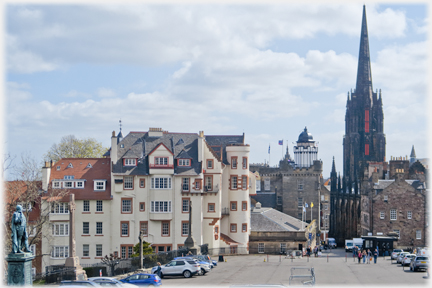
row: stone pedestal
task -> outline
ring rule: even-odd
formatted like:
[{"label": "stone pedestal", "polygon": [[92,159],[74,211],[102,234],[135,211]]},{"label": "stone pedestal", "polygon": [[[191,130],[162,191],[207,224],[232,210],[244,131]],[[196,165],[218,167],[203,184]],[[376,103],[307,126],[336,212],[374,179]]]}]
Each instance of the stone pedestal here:
[{"label": "stone pedestal", "polygon": [[190,252],[194,255],[199,255],[197,254],[199,247],[195,247],[195,241],[193,237],[192,236],[188,236],[184,243],[185,248],[189,250],[187,251]]},{"label": "stone pedestal", "polygon": [[87,280],[87,276],[85,270],[83,270],[81,265],[79,263],[79,257],[77,256],[73,256],[75,257],[68,257],[66,260],[65,264],[65,268],[74,268],[74,270],[69,273],[68,271],[67,281],[68,280]]},{"label": "stone pedestal", "polygon": [[8,286],[32,286],[32,261],[34,257],[32,253],[10,253],[6,259],[8,263]]}]

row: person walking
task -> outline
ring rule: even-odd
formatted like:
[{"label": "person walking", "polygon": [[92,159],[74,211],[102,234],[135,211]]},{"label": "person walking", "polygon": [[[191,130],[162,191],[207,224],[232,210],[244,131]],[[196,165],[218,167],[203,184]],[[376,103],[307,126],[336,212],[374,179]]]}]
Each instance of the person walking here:
[{"label": "person walking", "polygon": [[362,255],[363,260],[363,264],[365,264],[365,262],[367,255],[366,250],[363,250]]},{"label": "person walking", "polygon": [[161,263],[159,262],[157,262],[157,268],[155,272],[155,274],[159,276],[160,279],[161,277]]},{"label": "person walking", "polygon": [[370,262],[372,258],[372,254],[370,250],[371,249],[368,249],[367,254],[367,264],[370,264]]},{"label": "person walking", "polygon": [[376,248],[373,254],[374,260],[374,264],[376,264],[377,259],[378,255],[378,251]]},{"label": "person walking", "polygon": [[358,252],[358,256],[357,254],[358,259],[358,263],[359,265],[362,257],[362,253],[359,248]]}]

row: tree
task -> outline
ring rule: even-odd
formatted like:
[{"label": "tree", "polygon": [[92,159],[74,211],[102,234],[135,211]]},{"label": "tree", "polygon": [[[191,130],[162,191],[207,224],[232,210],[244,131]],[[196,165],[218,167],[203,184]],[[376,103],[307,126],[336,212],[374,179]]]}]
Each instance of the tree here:
[{"label": "tree", "polygon": [[[151,244],[145,241],[143,241],[143,255],[152,254],[154,253],[153,250],[150,245],[152,245]],[[132,257],[139,257],[139,249],[140,243],[137,243],[133,248],[133,252],[135,253],[130,256]]]},{"label": "tree", "polygon": [[55,162],[62,158],[101,158],[108,149],[108,148],[103,147],[102,143],[98,142],[95,138],[78,139],[73,135],[63,136],[58,144],[54,143],[44,156],[45,161],[49,161],[51,160]]},{"label": "tree", "polygon": [[111,255],[105,255],[101,260],[101,262],[105,264],[111,268],[111,274],[114,275],[115,267],[121,260],[118,256],[112,253],[109,254]]}]

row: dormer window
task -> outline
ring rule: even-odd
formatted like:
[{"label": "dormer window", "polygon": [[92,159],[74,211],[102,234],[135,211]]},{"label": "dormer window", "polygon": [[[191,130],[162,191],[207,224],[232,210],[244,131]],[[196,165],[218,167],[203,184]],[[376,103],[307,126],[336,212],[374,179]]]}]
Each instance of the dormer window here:
[{"label": "dormer window", "polygon": [[168,165],[168,157],[155,157],[155,165]]},{"label": "dormer window", "polygon": [[191,159],[178,159],[178,166],[190,166],[191,161],[189,160]]},{"label": "dormer window", "polygon": [[124,160],[124,166],[136,166],[136,159],[127,158],[125,159]]},{"label": "dormer window", "polygon": [[67,167],[68,168],[73,168],[73,167],[72,163],[69,163]]},{"label": "dormer window", "polygon": [[58,171],[60,171],[61,167],[59,166],[57,166],[56,169]]},{"label": "dormer window", "polygon": [[88,168],[92,168],[92,167],[91,163],[87,163],[89,164],[85,167]]},{"label": "dormer window", "polygon": [[94,180],[94,190],[97,191],[103,191],[105,190],[105,186],[106,182],[105,180]]}]

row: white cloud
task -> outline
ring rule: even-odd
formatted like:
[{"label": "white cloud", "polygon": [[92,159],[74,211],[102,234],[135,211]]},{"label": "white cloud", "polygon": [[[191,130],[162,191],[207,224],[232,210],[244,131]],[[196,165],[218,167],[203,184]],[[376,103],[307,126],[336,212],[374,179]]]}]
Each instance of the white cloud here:
[{"label": "white cloud", "polygon": [[115,91],[111,89],[102,87],[97,90],[97,95],[102,98],[106,98],[115,97],[116,95]]},{"label": "white cloud", "polygon": [[64,97],[69,98],[81,98],[79,97],[86,98],[91,98],[91,94],[83,92],[80,92],[76,90],[71,90],[63,95]]}]

